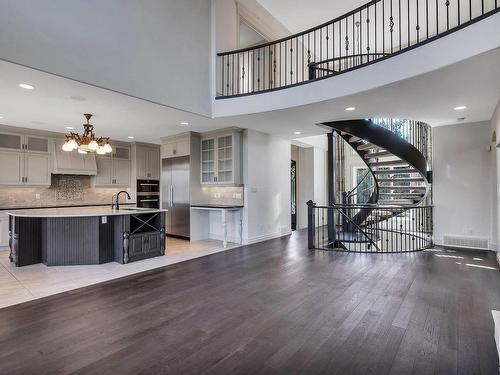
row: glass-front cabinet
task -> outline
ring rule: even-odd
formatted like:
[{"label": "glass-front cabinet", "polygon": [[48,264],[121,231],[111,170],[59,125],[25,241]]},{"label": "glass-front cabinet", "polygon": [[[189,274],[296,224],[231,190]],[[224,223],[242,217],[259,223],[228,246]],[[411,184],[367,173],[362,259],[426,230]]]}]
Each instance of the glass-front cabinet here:
[{"label": "glass-front cabinet", "polygon": [[201,142],[201,183],[216,183],[215,174],[215,138],[210,138],[208,139],[203,139]]},{"label": "glass-front cabinet", "polygon": [[240,183],[241,169],[241,132],[238,130],[231,130],[219,134],[215,133],[204,136],[201,141],[201,184],[236,184]]}]

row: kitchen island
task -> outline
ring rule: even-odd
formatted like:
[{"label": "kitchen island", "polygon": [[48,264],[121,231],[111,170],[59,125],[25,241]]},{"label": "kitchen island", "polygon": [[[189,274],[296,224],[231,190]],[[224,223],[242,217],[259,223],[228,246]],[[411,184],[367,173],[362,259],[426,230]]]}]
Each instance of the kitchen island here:
[{"label": "kitchen island", "polygon": [[100,264],[114,261],[123,264],[165,254],[165,210],[139,208],[126,206],[119,209],[109,207],[58,208],[46,209],[32,209],[9,211],[10,259],[17,267],[39,263],[43,263],[49,266],[64,265],[89,265]]}]

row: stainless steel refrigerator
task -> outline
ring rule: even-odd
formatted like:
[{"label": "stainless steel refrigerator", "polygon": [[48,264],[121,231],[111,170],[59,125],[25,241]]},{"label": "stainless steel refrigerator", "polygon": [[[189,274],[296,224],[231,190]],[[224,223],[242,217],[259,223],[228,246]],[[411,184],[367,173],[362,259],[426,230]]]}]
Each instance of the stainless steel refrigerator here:
[{"label": "stainless steel refrigerator", "polygon": [[190,173],[190,156],[181,156],[172,158],[162,159],[161,189],[162,193],[162,208],[167,209],[166,222],[166,234],[186,238],[190,238],[190,183],[189,179]]}]

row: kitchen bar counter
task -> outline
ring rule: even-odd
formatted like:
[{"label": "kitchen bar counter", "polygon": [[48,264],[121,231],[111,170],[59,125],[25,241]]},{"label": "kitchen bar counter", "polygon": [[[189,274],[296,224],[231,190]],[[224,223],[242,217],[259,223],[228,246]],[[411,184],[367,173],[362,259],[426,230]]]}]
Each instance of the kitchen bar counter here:
[{"label": "kitchen bar counter", "polygon": [[[110,206],[110,203],[90,203],[86,204],[61,204],[55,205],[51,204],[47,205],[41,205],[19,206],[8,206],[0,207],[0,212],[19,210],[43,209],[54,208],[69,208],[92,207],[99,207]],[[119,204],[121,206],[134,206],[137,204],[134,202],[124,202]]]},{"label": "kitchen bar counter", "polygon": [[109,207],[89,207],[17,210],[6,212],[9,216],[10,246],[10,259],[17,267],[38,263],[43,263],[49,266],[100,264],[114,261],[122,264],[165,254],[165,210],[122,206],[119,210]]}]

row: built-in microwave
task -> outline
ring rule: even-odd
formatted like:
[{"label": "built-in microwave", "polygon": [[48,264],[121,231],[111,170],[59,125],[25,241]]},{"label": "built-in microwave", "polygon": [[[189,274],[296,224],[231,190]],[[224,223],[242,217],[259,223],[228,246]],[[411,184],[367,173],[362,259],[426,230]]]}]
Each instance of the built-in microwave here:
[{"label": "built-in microwave", "polygon": [[159,193],[160,189],[160,184],[158,180],[137,180],[137,193]]},{"label": "built-in microwave", "polygon": [[159,200],[160,196],[157,194],[153,194],[155,195],[138,195],[137,198],[137,207],[146,208],[159,208],[160,202],[159,204]]}]

